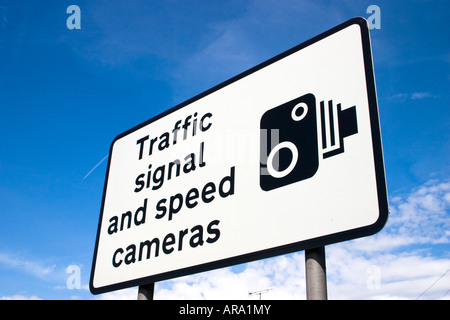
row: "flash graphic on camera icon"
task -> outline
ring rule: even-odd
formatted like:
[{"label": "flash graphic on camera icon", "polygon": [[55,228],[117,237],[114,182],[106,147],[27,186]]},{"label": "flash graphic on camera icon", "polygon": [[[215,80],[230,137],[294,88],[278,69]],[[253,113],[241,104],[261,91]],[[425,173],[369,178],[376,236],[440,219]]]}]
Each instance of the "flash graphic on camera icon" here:
[{"label": "flash graphic on camera icon", "polygon": [[320,101],[318,111],[314,94],[308,93],[265,112],[261,118],[260,127],[260,186],[263,190],[268,191],[310,178],[315,175],[319,167],[320,150],[324,159],[331,157],[344,152],[344,138],[354,134],[358,133],[356,110],[356,105],[343,110],[340,103],[334,104],[332,100],[327,101]]}]

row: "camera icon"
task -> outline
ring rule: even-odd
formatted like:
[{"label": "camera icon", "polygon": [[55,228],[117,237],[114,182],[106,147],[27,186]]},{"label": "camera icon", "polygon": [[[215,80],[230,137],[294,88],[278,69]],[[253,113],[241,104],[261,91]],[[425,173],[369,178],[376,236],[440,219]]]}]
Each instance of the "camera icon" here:
[{"label": "camera icon", "polygon": [[344,152],[344,137],[358,133],[356,113],[356,106],[342,110],[340,103],[335,105],[331,99],[327,103],[320,101],[318,111],[314,94],[309,93],[265,112],[261,118],[260,125],[260,186],[263,190],[268,191],[313,177],[319,168],[319,161],[320,155],[325,159]]}]

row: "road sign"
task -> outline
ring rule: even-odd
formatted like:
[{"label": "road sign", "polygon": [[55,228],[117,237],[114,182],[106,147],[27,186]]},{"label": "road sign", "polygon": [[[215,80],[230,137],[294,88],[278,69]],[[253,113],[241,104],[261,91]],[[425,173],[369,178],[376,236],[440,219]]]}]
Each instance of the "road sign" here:
[{"label": "road sign", "polygon": [[355,18],[277,56],[117,136],[111,146],[91,275],[90,287],[93,294],[152,282],[369,235],[379,231],[387,220],[388,208],[381,140],[368,26],[363,18]]}]

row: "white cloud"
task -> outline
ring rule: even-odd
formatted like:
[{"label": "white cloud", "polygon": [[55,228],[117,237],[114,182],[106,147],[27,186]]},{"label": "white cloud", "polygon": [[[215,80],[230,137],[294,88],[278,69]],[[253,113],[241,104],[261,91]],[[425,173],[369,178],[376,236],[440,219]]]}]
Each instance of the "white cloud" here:
[{"label": "white cloud", "polygon": [[132,287],[134,288],[129,288],[121,290],[114,291],[103,294],[98,295],[95,299],[102,300],[137,300],[138,290],[136,287]]},{"label": "white cloud", "polygon": [[422,100],[428,98],[435,98],[437,97],[428,92],[414,92],[412,93],[399,93],[395,94],[390,98],[397,100],[399,100],[403,102],[410,99],[413,100]]},{"label": "white cloud", "polygon": [[296,253],[292,255],[252,262],[245,265],[245,269],[240,272],[234,272],[232,268],[225,268],[171,280],[156,284],[155,289],[155,299],[206,299],[210,300],[229,299],[237,299],[241,300],[250,299],[259,299],[258,295],[249,296],[249,292],[253,292],[266,289],[272,289],[261,296],[267,299],[302,299],[305,297],[304,280],[304,257],[302,253]]},{"label": "white cloud", "polygon": [[413,93],[412,93],[410,97],[411,97],[412,100],[420,100],[426,98],[432,97],[432,95],[430,93],[426,92],[415,92]]},{"label": "white cloud", "polygon": [[18,294],[11,296],[6,296],[0,297],[0,300],[42,300],[39,297],[34,295],[30,296],[26,296]]},{"label": "white cloud", "polygon": [[450,242],[450,235],[448,231],[450,228],[450,221],[448,218],[448,214],[450,207],[450,182],[444,182],[430,181],[414,191],[395,204],[391,207],[391,215],[389,219],[389,234],[399,236],[414,243],[427,243],[434,244]]},{"label": "white cloud", "polygon": [[40,278],[44,278],[50,274],[55,270],[56,265],[46,265],[42,262],[29,260],[16,256],[4,253],[0,253],[0,263],[10,268],[14,268],[37,277]]}]

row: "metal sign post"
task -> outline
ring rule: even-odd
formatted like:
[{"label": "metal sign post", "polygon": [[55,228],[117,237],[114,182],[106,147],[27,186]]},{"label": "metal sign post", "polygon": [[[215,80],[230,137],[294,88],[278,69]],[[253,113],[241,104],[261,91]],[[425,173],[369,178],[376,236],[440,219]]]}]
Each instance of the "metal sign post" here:
[{"label": "metal sign post", "polygon": [[305,261],[306,283],[306,292],[307,300],[327,300],[327,289],[326,274],[325,251],[325,246],[316,248],[305,250]]},{"label": "metal sign post", "polygon": [[137,300],[153,300],[154,290],[154,283],[150,283],[145,285],[140,285],[139,288]]}]

